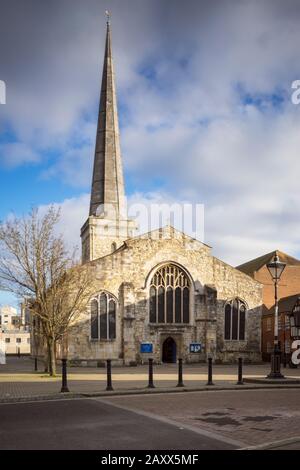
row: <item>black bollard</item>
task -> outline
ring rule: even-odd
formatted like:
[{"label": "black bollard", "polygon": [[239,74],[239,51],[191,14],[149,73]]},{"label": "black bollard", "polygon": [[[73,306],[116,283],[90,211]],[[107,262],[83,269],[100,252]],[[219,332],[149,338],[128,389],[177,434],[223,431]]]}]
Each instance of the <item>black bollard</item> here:
[{"label": "black bollard", "polygon": [[238,359],[238,380],[237,385],[242,385],[244,384],[243,379],[243,370],[242,372],[243,364],[243,360],[240,356]]},{"label": "black bollard", "polygon": [[151,358],[149,358],[149,372],[148,387],[146,388],[155,388],[153,380],[153,359]]},{"label": "black bollard", "polygon": [[213,381],[212,380],[212,358],[210,358],[212,357],[208,358],[208,380],[207,385],[214,385]]},{"label": "black bollard", "polygon": [[69,392],[68,386],[67,383],[67,359],[62,359],[62,383],[61,392],[64,393]]},{"label": "black bollard", "polygon": [[111,364],[111,360],[109,358],[107,361],[107,384],[106,391],[113,391],[112,382]]},{"label": "black bollard", "polygon": [[36,356],[34,359],[34,371],[38,371],[38,361]]},{"label": "black bollard", "polygon": [[179,358],[178,361],[178,382],[177,387],[184,387],[183,378],[183,371],[182,362],[182,358]]}]

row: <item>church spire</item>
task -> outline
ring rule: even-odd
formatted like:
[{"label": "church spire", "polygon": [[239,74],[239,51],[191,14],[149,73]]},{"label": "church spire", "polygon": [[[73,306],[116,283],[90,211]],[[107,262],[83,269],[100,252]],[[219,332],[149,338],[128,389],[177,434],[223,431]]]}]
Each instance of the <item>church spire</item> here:
[{"label": "church spire", "polygon": [[134,236],[137,228],[136,222],[127,216],[125,200],[122,161],[120,149],[117,105],[112,54],[109,12],[107,14],[107,28],[99,111],[94,161],[89,217],[81,229],[82,251],[82,259],[83,263],[108,255],[120,247],[124,241]]},{"label": "church spire", "polygon": [[111,36],[109,15],[107,11],[107,25],[105,50],[102,79],[97,131],[94,162],[91,197],[90,204],[90,216],[98,216],[110,210],[113,209],[115,217],[125,216],[125,202],[124,185],[122,163],[120,148],[118,118],[114,71],[111,43]]}]

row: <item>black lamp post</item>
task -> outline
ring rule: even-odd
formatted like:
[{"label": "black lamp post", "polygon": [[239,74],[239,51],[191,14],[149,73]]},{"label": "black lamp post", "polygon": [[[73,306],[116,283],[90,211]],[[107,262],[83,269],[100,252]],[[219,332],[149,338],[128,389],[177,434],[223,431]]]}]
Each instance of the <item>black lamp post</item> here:
[{"label": "black lamp post", "polygon": [[274,282],[275,292],[275,304],[274,327],[274,349],[271,358],[271,372],[267,377],[271,379],[279,379],[284,378],[280,371],[281,354],[280,347],[278,339],[278,283],[283,272],[286,266],[286,264],[280,261],[278,255],[276,254],[271,262],[266,265],[272,278]]}]

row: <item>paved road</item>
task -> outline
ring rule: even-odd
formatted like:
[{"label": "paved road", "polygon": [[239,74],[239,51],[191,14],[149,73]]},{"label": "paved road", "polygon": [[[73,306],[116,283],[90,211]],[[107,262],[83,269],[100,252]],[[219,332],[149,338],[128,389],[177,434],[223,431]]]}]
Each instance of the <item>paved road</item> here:
[{"label": "paved road", "polygon": [[10,404],[0,404],[0,449],[26,449],[43,450],[47,449],[84,450],[104,450],[127,449],[162,450],[169,449],[184,450],[193,449],[197,450],[210,449],[233,449],[237,447],[230,439],[214,438],[213,434],[199,432],[188,427],[176,425],[167,421],[163,422],[140,414],[105,403],[91,399],[76,399],[72,400]]}]

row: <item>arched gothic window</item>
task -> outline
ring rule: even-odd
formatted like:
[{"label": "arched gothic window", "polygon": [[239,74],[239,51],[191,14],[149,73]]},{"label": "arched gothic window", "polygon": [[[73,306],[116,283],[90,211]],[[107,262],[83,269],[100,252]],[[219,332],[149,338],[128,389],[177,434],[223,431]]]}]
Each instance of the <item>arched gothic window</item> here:
[{"label": "arched gothic window", "polygon": [[245,340],[245,334],[246,312],[246,307],[244,302],[239,299],[234,299],[225,304],[225,327],[224,336],[225,340]]},{"label": "arched gothic window", "polygon": [[158,269],[151,279],[150,288],[149,317],[151,323],[189,323],[190,319],[190,282],[185,272],[179,267],[170,263]]},{"label": "arched gothic window", "polygon": [[91,300],[91,339],[96,340],[112,340],[116,338],[116,303],[115,299],[110,293],[102,292]]}]

